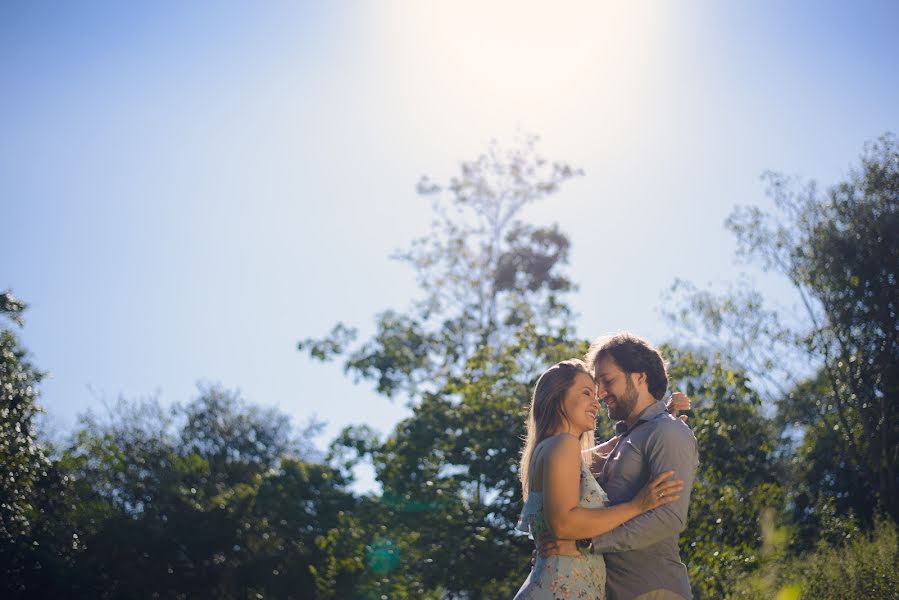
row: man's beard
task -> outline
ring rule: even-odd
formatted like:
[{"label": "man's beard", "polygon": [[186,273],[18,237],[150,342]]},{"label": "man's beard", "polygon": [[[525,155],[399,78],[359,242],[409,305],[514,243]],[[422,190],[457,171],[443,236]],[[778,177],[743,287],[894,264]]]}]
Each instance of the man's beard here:
[{"label": "man's beard", "polygon": [[614,410],[609,409],[609,417],[617,421],[627,420],[637,403],[639,395],[633,383],[630,375],[626,375],[626,388],[624,393],[616,399],[616,406]]}]

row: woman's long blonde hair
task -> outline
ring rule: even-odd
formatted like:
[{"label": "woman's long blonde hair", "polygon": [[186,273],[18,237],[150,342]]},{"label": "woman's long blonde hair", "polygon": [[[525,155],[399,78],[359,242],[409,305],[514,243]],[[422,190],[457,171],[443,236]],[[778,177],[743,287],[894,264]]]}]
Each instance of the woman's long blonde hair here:
[{"label": "woman's long blonde hair", "polygon": [[[562,424],[565,417],[563,402],[566,394],[573,384],[577,374],[582,373],[592,376],[583,360],[574,358],[562,361],[547,369],[537,380],[529,410],[526,424],[527,431],[520,464],[520,478],[524,500],[528,498],[530,463],[535,447],[542,441],[550,437]],[[594,446],[595,432],[591,431],[580,435],[581,450],[588,450]],[[581,460],[586,462],[586,454],[582,452]]]}]

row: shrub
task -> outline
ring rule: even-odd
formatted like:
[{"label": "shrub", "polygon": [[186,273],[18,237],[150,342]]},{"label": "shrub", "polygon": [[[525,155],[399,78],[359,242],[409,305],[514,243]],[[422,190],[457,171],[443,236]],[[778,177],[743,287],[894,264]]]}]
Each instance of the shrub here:
[{"label": "shrub", "polygon": [[734,600],[769,598],[796,600],[803,598],[819,600],[841,600],[849,598],[890,599],[899,597],[899,538],[895,524],[885,518],[879,518],[872,532],[856,535],[838,545],[825,541],[820,542],[814,551],[780,561],[770,560],[759,574],[744,578],[737,583],[728,597]]}]

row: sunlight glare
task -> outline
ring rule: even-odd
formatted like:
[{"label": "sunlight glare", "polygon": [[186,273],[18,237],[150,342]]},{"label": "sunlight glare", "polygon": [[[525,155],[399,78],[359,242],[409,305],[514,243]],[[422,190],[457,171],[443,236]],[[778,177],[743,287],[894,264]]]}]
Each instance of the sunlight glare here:
[{"label": "sunlight glare", "polygon": [[627,95],[651,75],[646,70],[649,57],[659,52],[659,32],[663,14],[661,5],[642,3],[582,2],[499,2],[399,3],[386,19],[392,46],[398,51],[396,70],[401,88],[411,84],[432,104],[451,100],[454,110],[464,110],[474,121],[472,125],[494,131],[497,123],[526,120],[525,127],[558,116],[553,114],[614,96]]}]

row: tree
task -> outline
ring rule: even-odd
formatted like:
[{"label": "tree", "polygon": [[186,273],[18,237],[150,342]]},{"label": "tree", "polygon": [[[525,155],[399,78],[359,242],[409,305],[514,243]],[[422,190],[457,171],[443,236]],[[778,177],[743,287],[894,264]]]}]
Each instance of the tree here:
[{"label": "tree", "polygon": [[[11,330],[4,327],[0,332],[0,435],[0,456],[6,475],[0,479],[0,540],[7,553],[18,541],[30,537],[31,527],[29,518],[35,499],[35,486],[49,462],[41,450],[35,445],[34,418],[39,409],[36,403],[37,387],[44,374],[36,369],[27,359],[27,353]],[[0,295],[0,314],[21,326],[23,313],[26,306],[7,291]]]},{"label": "tree", "polygon": [[[553,361],[584,353],[585,344],[572,340],[569,309],[562,297],[574,286],[563,273],[570,242],[556,227],[535,227],[520,220],[520,212],[527,204],[549,196],[580,171],[561,163],[550,163],[536,153],[536,138],[529,138],[508,151],[494,144],[477,160],[460,163],[460,174],[443,187],[423,177],[417,191],[434,198],[436,218],[430,235],[415,241],[410,249],[395,256],[415,268],[423,295],[407,312],[388,311],[378,316],[375,336],[352,350],[355,331],[339,323],[325,339],[304,339],[298,346],[320,360],[343,355],[345,369],[359,378],[373,380],[379,393],[389,396],[408,394],[414,414],[399,424],[383,443],[362,443],[351,435],[342,441],[346,447],[361,448],[373,461],[383,490],[378,502],[384,530],[368,530],[368,541],[390,539],[402,549],[401,567],[381,580],[392,583],[394,595],[401,597],[415,586],[436,594],[474,598],[511,596],[527,573],[530,545],[513,533],[521,498],[516,466],[527,405],[536,376]],[[344,551],[360,543],[355,531],[335,531],[326,543],[335,552],[333,564],[355,568]]]},{"label": "tree", "polygon": [[668,359],[671,388],[685,391],[692,399],[695,413],[689,422],[696,436],[700,454],[700,462],[692,492],[688,528],[681,536],[681,552],[689,572],[695,598],[722,598],[735,580],[758,567],[762,545],[762,533],[759,517],[766,508],[781,506],[784,497],[780,482],[782,475],[778,458],[778,436],[773,422],[761,415],[761,400],[744,371],[728,366],[719,355],[706,356],[702,353],[663,346],[661,350]]},{"label": "tree", "polygon": [[118,403],[105,421],[89,415],[59,461],[76,483],[75,511],[66,517],[77,523],[83,547],[75,566],[70,594],[86,597],[244,598],[253,595],[284,598],[307,598],[314,593],[314,568],[324,563],[316,541],[337,523],[340,514],[354,510],[357,502],[346,489],[347,480],[336,470],[303,456],[310,430],[295,435],[285,414],[247,404],[238,394],[208,385],[193,402],[166,410],[156,400]]},{"label": "tree", "polygon": [[433,586],[440,585],[452,593],[488,598],[512,596],[526,575],[533,543],[514,530],[522,505],[517,465],[527,404],[537,375],[522,358],[535,355],[543,357],[541,365],[584,353],[587,344],[562,339],[550,344],[536,336],[532,327],[518,333],[517,343],[504,347],[499,358],[487,349],[469,358],[461,375],[440,394],[427,394],[415,408],[413,416],[400,423],[374,456],[378,474],[389,500],[399,506],[396,522],[401,530],[418,536],[418,546],[426,561],[421,576]]},{"label": "tree", "polygon": [[887,518],[878,518],[870,533],[844,537],[836,543],[820,540],[814,550],[800,556],[783,556],[783,531],[768,526],[766,534],[768,538],[766,564],[763,568],[763,575],[754,574],[740,580],[726,597],[730,600],[754,600],[758,598],[814,598],[822,600],[841,600],[847,598],[896,598],[899,594],[899,542],[895,524]]},{"label": "tree", "polygon": [[895,367],[899,354],[899,153],[895,135],[887,134],[863,150],[859,164],[846,180],[822,192],[814,185],[767,172],[768,193],[775,203],[777,215],[753,207],[736,209],[726,223],[738,240],[738,256],[784,277],[794,288],[802,311],[796,316],[769,307],[760,294],[744,288],[719,296],[677,283],[674,289],[681,299],[681,312],[671,315],[675,321],[708,335],[714,345],[760,380],[768,378],[770,395],[777,403],[780,423],[800,441],[797,465],[803,488],[795,500],[798,519],[812,519],[825,491],[835,495],[839,510],[852,510],[870,526],[875,511],[883,511],[899,522],[899,408],[899,371]]},{"label": "tree", "polygon": [[430,234],[413,242],[411,248],[393,257],[414,267],[423,296],[405,314],[390,310],[376,316],[376,335],[356,349],[350,350],[357,330],[338,323],[327,338],[302,340],[298,348],[323,361],[344,354],[344,368],[357,377],[375,381],[379,393],[391,397],[398,393],[418,394],[439,389],[453,376],[458,375],[469,357],[484,346],[497,350],[527,323],[532,323],[543,333],[566,332],[570,325],[570,311],[560,297],[574,286],[560,271],[568,258],[569,240],[555,226],[536,228],[518,219],[524,206],[555,193],[564,182],[582,173],[565,163],[550,163],[536,152],[537,137],[527,137],[517,146],[505,149],[493,142],[486,153],[475,160],[460,163],[460,174],[444,186],[422,177],[417,188],[420,195],[434,197],[433,207],[436,215]]},{"label": "tree", "polygon": [[[72,553],[77,550],[78,540],[66,523],[53,520],[50,516],[64,506],[66,481],[56,469],[37,439],[34,420],[40,409],[38,402],[38,387],[45,374],[30,362],[27,351],[20,343],[12,329],[5,326],[0,331],[0,462],[3,466],[3,475],[0,479],[0,563],[2,567],[2,581],[0,589],[5,597],[34,597],[43,593],[54,595],[64,592],[52,580],[46,581],[43,573],[70,561]],[[0,316],[20,327],[24,325],[23,315],[27,306],[7,291],[0,294]]]}]

